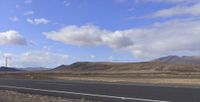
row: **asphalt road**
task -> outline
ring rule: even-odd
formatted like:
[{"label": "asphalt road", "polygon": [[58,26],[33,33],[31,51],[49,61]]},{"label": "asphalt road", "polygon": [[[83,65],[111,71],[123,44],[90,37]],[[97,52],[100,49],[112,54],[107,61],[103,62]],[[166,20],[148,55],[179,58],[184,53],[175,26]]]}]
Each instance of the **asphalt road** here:
[{"label": "asphalt road", "polygon": [[111,102],[200,102],[200,88],[198,87],[187,87],[179,86],[181,87],[175,86],[169,86],[155,85],[133,84],[129,84],[109,83],[97,82],[75,81],[64,81],[46,80],[42,80],[20,79],[10,79],[0,78],[0,89],[5,90],[3,89],[10,90],[23,92],[27,92],[29,93],[46,95],[59,96],[64,97],[79,98],[83,97],[91,99],[104,101]]}]

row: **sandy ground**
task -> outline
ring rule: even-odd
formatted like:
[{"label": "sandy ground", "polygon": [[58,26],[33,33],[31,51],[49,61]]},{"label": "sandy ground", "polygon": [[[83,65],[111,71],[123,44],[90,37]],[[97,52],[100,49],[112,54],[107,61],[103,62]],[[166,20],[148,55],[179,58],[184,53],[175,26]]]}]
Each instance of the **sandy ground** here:
[{"label": "sandy ground", "polygon": [[25,94],[11,91],[1,90],[0,91],[0,102],[95,102],[93,101],[87,101],[83,99],[71,99],[56,97],[45,96],[39,95]]},{"label": "sandy ground", "polygon": [[60,73],[0,73],[0,78],[10,78],[29,79],[37,79],[41,80],[45,79],[52,80],[83,80],[94,81],[113,82],[117,82],[122,83],[120,82],[127,83],[138,83],[157,84],[161,84],[180,85],[191,85],[200,86],[200,73],[181,73],[159,74],[156,73],[154,74],[151,73],[147,74],[142,73],[138,74],[139,73],[131,74],[132,73],[126,74],[121,73],[117,74],[93,74],[95,73],[87,74],[78,74],[62,73],[58,72]]},{"label": "sandy ground", "polygon": [[144,84],[142,83],[153,84],[165,84],[169,85],[167,84],[174,85],[183,85],[196,86],[200,86],[200,78],[113,78],[97,77],[57,77],[57,79],[66,80],[81,80],[96,81],[111,82],[115,82],[130,83],[140,83]]}]

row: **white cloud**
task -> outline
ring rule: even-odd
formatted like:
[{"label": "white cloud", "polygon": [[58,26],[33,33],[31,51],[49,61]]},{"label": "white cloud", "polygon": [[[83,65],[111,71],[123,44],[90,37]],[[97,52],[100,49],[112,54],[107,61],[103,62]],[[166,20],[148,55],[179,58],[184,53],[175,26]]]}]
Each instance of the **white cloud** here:
[{"label": "white cloud", "polygon": [[25,0],[24,3],[27,4],[31,4],[32,2],[32,0]]},{"label": "white cloud", "polygon": [[79,27],[75,26],[69,26],[65,27],[58,31],[53,31],[44,33],[48,39],[49,39],[62,42],[66,44],[77,45],[83,45],[81,46],[90,45],[96,46],[99,45],[105,45],[117,51],[120,50],[130,52],[132,52],[134,56],[138,57],[147,58],[157,57],[161,55],[165,55],[170,53],[190,51],[188,52],[196,51],[194,52],[199,51],[200,53],[200,46],[199,48],[200,42],[200,33],[199,35],[200,29],[200,20],[196,19],[184,19],[182,20],[174,20],[168,21],[161,23],[155,23],[147,27],[139,28],[134,28],[117,31],[112,32],[114,31],[103,30],[98,27],[94,26],[83,26]]},{"label": "white cloud", "polygon": [[200,16],[200,3],[197,3],[189,6],[187,5],[182,6],[178,6],[166,9],[162,9],[156,12],[151,15],[153,17],[170,17],[178,15],[189,15],[196,16]]},{"label": "white cloud", "polygon": [[86,45],[90,46],[97,45],[101,44],[102,42],[101,36],[105,34],[106,32],[107,34],[107,32],[103,30],[96,26],[91,25],[87,25],[79,27],[74,25],[70,25],[72,26],[67,26],[57,31],[45,32],[42,34],[46,35],[47,38],[53,40],[62,42],[66,44],[77,45],[82,46]]},{"label": "white cloud", "polygon": [[109,56],[108,59],[110,62],[114,62],[119,61],[112,56]]},{"label": "white cloud", "polygon": [[91,59],[95,59],[96,57],[97,56],[92,54],[89,56]]},{"label": "white cloud", "polygon": [[20,33],[17,33],[19,32],[12,30],[11,30],[4,32],[0,32],[0,45],[5,45],[9,44],[12,45],[26,45],[26,41],[25,40]]},{"label": "white cloud", "polygon": [[[134,16],[128,17],[128,19],[132,19],[141,18],[145,19],[148,18],[165,17],[172,17],[177,16],[175,17],[184,16],[191,16],[195,17],[200,16],[200,0],[113,0],[116,2],[122,3],[126,2],[139,3],[150,3],[148,2],[156,3],[166,3],[164,4],[169,3],[174,5],[172,6],[167,8],[159,9],[156,11],[148,15],[146,15],[138,17]],[[132,11],[132,9],[129,9],[129,11]],[[156,4],[158,5],[160,4]]]},{"label": "white cloud", "polygon": [[50,21],[44,18],[42,18],[32,19],[28,18],[27,21],[28,22],[31,24],[36,24],[34,25],[43,24],[48,24],[49,22]]},{"label": "white cloud", "polygon": [[29,12],[25,12],[24,15],[27,16],[35,14],[34,13],[34,11],[27,11]]},{"label": "white cloud", "polygon": [[123,31],[125,33],[129,35],[132,39],[134,43],[129,49],[135,56],[142,57],[151,57],[163,55],[179,51],[200,51],[200,47],[198,46],[200,43],[200,34],[199,36],[200,28],[200,21],[198,20],[173,20],[171,21],[170,21],[162,23],[156,23],[146,28],[135,29],[131,29]]},{"label": "white cloud", "polygon": [[116,31],[114,32],[113,32],[109,34],[104,35],[101,37],[102,41],[102,43],[112,48],[122,48],[127,47],[133,45],[133,42],[132,41],[126,33],[120,31]]},{"label": "white cloud", "polygon": [[[55,53],[45,50],[37,50],[35,51],[29,51],[19,54],[9,54],[12,59],[10,59],[9,64],[9,66],[16,67],[46,67],[50,68],[55,67],[62,64],[66,64],[69,57],[69,55],[65,54]],[[2,57],[6,54],[1,52],[0,55],[0,57]],[[0,63],[3,64],[5,63],[4,60],[0,60]]]},{"label": "white cloud", "polygon": [[91,46],[102,45],[106,45],[112,48],[125,48],[132,45],[134,43],[127,37],[130,37],[126,35],[128,34],[122,33],[119,31],[117,31],[113,32],[101,29],[99,27],[92,25],[86,25],[78,27],[79,26],[71,25],[72,26],[67,26],[57,31],[44,32],[43,34],[49,39],[62,42],[66,44],[82,46]]},{"label": "white cloud", "polygon": [[16,22],[19,21],[19,18],[15,16],[11,17],[8,19],[12,21],[12,22]]}]

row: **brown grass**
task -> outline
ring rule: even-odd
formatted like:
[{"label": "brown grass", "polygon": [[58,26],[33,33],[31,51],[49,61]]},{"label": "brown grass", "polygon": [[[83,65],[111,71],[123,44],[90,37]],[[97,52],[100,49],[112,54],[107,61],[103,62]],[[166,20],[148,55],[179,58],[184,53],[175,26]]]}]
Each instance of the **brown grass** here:
[{"label": "brown grass", "polygon": [[200,79],[196,79],[186,78],[188,79],[182,78],[114,78],[98,77],[57,77],[57,79],[68,80],[78,80],[91,81],[95,81],[110,82],[126,83],[134,83],[149,84],[159,84],[174,85],[191,85],[200,86]]},{"label": "brown grass", "polygon": [[175,73],[170,72],[166,73],[126,73],[64,73],[58,72],[54,73],[50,72],[45,72],[37,73],[31,72],[27,73],[23,73],[17,72],[19,73],[0,73],[0,78],[15,78],[34,79],[39,79],[62,80],[82,80],[95,81],[114,82],[120,82],[127,83],[125,82],[132,83],[140,83],[159,84],[170,84],[189,85],[200,85],[200,73],[179,73],[173,72]]}]

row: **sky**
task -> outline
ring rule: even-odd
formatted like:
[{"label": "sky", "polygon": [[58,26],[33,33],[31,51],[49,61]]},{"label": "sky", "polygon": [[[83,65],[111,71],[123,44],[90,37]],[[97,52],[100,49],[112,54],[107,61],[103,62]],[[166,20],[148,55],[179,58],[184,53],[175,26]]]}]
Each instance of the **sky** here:
[{"label": "sky", "polygon": [[0,0],[0,66],[5,65],[5,57],[9,58],[9,66],[16,67],[43,67],[52,68],[64,64],[70,64],[79,61],[92,61],[131,62],[137,62],[151,60],[163,56],[171,55],[188,56],[200,56],[200,0]]}]

